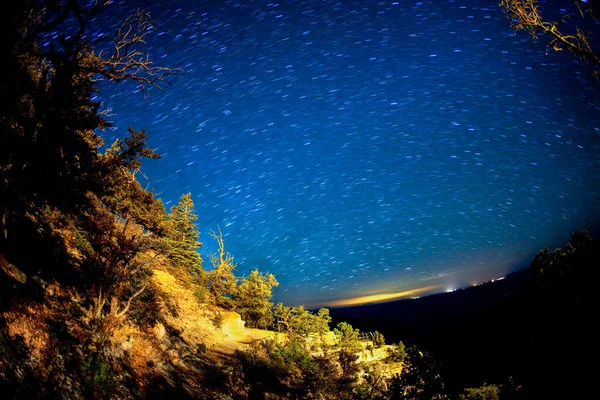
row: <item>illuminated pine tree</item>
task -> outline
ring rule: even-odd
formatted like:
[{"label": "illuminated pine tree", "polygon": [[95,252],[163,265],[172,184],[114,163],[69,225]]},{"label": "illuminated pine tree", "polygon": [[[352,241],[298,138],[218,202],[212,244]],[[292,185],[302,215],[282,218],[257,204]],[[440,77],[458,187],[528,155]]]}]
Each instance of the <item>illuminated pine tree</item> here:
[{"label": "illuminated pine tree", "polygon": [[181,196],[178,204],[172,207],[168,216],[170,228],[167,237],[170,253],[169,258],[174,266],[184,268],[196,275],[201,276],[203,272],[202,263],[202,259],[197,250],[203,245],[199,240],[199,231],[195,222],[197,219],[194,209],[194,205],[190,192]]},{"label": "illuminated pine tree", "polygon": [[234,298],[236,310],[249,327],[267,328],[272,324],[273,318],[273,305],[271,301],[272,295],[272,288],[279,285],[274,275],[268,273],[262,274],[257,270],[253,270],[247,278],[244,278],[238,286],[236,294]]}]

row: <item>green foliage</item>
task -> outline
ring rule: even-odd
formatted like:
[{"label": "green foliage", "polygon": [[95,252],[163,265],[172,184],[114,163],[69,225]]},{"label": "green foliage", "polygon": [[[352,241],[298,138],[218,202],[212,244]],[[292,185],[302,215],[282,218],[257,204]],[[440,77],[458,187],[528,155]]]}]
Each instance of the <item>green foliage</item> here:
[{"label": "green foliage", "polygon": [[322,336],[329,331],[329,324],[331,320],[328,309],[322,308],[315,314],[306,309],[302,306],[296,307],[292,307],[284,306],[283,303],[278,303],[275,307],[274,312],[277,328],[280,331],[285,332],[293,336],[298,336],[305,339],[312,335],[317,335]]},{"label": "green foliage", "polygon": [[440,369],[437,363],[428,353],[421,351],[414,346],[411,346],[406,349],[406,356],[401,374],[395,376],[390,383],[389,397],[395,399],[434,400],[440,400],[447,399],[444,383],[440,373]]},{"label": "green foliage", "polygon": [[[48,27],[44,22],[48,11],[42,2],[24,1],[2,14],[2,25],[11,40],[0,48],[5,74],[1,95],[4,107],[0,107],[0,234],[0,253],[30,273],[24,261],[36,258],[34,254],[17,257],[10,252],[9,242],[14,245],[25,239],[41,239],[31,228],[38,228],[42,224],[37,211],[44,206],[70,213],[86,203],[86,190],[96,193],[98,148],[102,141],[93,131],[110,125],[98,115],[99,104],[91,98],[95,89],[92,77],[99,71],[85,68],[81,61],[91,50],[81,44],[81,40],[65,40],[60,50],[42,51],[43,43],[48,40]],[[53,33],[57,39],[65,39],[64,25],[57,24]],[[65,17],[74,17],[67,6],[62,6]],[[37,253],[43,249],[34,247]]]},{"label": "green foliage", "polygon": [[387,391],[388,379],[382,368],[381,364],[377,363],[374,363],[364,366],[362,377],[362,379],[353,391],[356,393],[356,398],[365,400],[386,399],[387,398]]},{"label": "green foliage", "polygon": [[208,289],[202,286],[198,286],[195,290],[194,293],[196,297],[201,304],[206,302],[208,295]]},{"label": "green foliage", "polygon": [[460,395],[460,400],[499,400],[500,396],[500,389],[497,385],[489,384],[485,384],[478,388],[468,388],[464,389],[464,393]]},{"label": "green foliage", "polygon": [[222,313],[218,312],[217,312],[212,320],[213,326],[219,329],[222,327],[224,319]]},{"label": "green foliage", "polygon": [[390,363],[404,362],[404,361],[406,357],[406,349],[405,345],[401,340],[399,343],[388,349],[388,357],[386,357],[385,362]]},{"label": "green foliage", "polygon": [[237,358],[241,366],[237,370],[237,377],[243,384],[232,390],[239,395],[242,391],[248,394],[246,398],[265,398],[274,399],[285,398],[308,399],[350,399],[354,397],[349,386],[345,386],[337,372],[335,364],[328,358],[314,356],[307,351],[301,339],[297,337],[283,344],[272,341],[268,341],[260,345],[256,345],[246,352],[237,352]]},{"label": "green foliage", "polygon": [[358,329],[354,329],[351,325],[345,322],[340,322],[334,330],[340,349],[338,353],[338,360],[342,369],[342,377],[347,382],[353,382],[359,370],[357,363],[359,356],[357,353],[362,350],[362,347],[359,338],[360,333]]},{"label": "green foliage", "polygon": [[236,359],[239,364],[235,371],[235,378],[241,382],[237,387],[232,388],[234,393],[238,395],[246,394],[245,398],[268,398],[275,395],[283,396],[290,389],[284,383],[288,377],[289,373],[272,360],[258,347],[254,347],[247,351],[236,351]]},{"label": "green foliage", "polygon": [[325,308],[320,308],[317,313],[316,317],[313,321],[315,328],[316,332],[322,335],[330,331],[329,325],[331,322],[331,318],[329,309]]},{"label": "green foliage", "polygon": [[279,361],[288,368],[293,367],[297,367],[301,369],[311,368],[312,364],[312,357],[306,350],[301,342],[301,341],[297,340],[291,340],[282,345],[278,345],[268,348],[268,354],[270,357]]},{"label": "green foliage", "polygon": [[371,355],[372,356],[373,356],[375,347],[374,347],[372,343],[367,343],[366,348],[365,346],[365,350],[369,351]]},{"label": "green foliage", "polygon": [[336,337],[341,350],[346,351],[350,353],[355,353],[359,352],[362,348],[359,338],[360,332],[358,329],[354,329],[351,325],[345,322],[340,322],[334,330],[334,333]]},{"label": "green foliage", "polygon": [[345,349],[342,349],[337,353],[338,357],[338,361],[342,370],[342,379],[349,384],[354,382],[358,373],[360,369],[357,362],[359,355],[353,352],[351,352]]},{"label": "green foliage", "polygon": [[190,192],[181,196],[178,204],[172,207],[168,216],[169,227],[166,239],[169,250],[169,258],[174,266],[182,268],[197,276],[203,275],[202,260],[198,250],[202,245],[199,240],[199,232],[196,225],[197,216],[194,210],[194,205]]},{"label": "green foliage", "polygon": [[263,328],[267,328],[272,325],[273,317],[273,305],[271,301],[272,295],[272,288],[278,286],[278,282],[272,274],[260,274],[258,270],[254,270],[247,278],[242,279],[233,298],[235,304],[236,310],[249,327]]},{"label": "green foliage", "polygon": [[353,397],[353,393],[348,391],[343,393],[343,386],[340,378],[337,372],[337,367],[330,357],[324,356],[313,356],[311,367],[302,371],[303,377],[301,391],[305,398],[328,399],[334,400],[345,399],[349,399]]},{"label": "green foliage", "polygon": [[207,350],[207,347],[205,343],[201,343],[197,345],[196,350],[197,354],[205,354]]},{"label": "green foliage", "polygon": [[80,371],[83,383],[88,396],[98,398],[108,398],[116,383],[116,379],[113,371],[110,365],[104,361],[98,353],[90,353],[83,361],[80,367]]},{"label": "green foliage", "polygon": [[385,346],[385,340],[384,335],[379,332],[375,331],[373,334],[372,338],[373,344],[375,348],[380,348],[384,346]]}]

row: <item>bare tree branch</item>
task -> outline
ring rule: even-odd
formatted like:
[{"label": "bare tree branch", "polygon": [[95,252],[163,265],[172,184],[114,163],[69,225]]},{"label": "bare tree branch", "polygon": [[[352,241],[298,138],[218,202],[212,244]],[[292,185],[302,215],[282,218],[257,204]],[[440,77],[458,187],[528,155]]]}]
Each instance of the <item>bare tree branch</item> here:
[{"label": "bare tree branch", "polygon": [[218,234],[214,231],[209,232],[210,236],[214,238],[219,248],[218,253],[218,257],[216,254],[212,253],[210,257],[211,262],[216,269],[219,269],[220,266],[229,265],[233,265],[233,256],[229,253],[225,251],[224,246],[224,242],[222,232],[219,226],[219,232]]},{"label": "bare tree branch", "polygon": [[[510,26],[516,31],[523,30],[527,31],[534,41],[538,41],[538,34],[542,33],[548,36],[549,40],[546,46],[546,55],[550,47],[557,52],[565,49],[583,61],[594,66],[594,76],[600,80],[600,55],[595,52],[589,41],[591,34],[575,26],[575,31],[571,33],[566,33],[560,30],[562,24],[566,22],[571,16],[565,13],[560,22],[547,22],[541,15],[538,2],[537,0],[501,0],[500,6],[511,20]],[[581,7],[580,3],[576,1],[577,8],[583,18],[586,12]],[[594,18],[591,8],[588,13]]]},{"label": "bare tree branch", "polygon": [[89,317],[89,327],[91,331],[90,337],[92,342],[96,349],[100,349],[113,334],[115,330],[123,323],[133,300],[145,291],[146,286],[144,286],[128,298],[124,305],[122,305],[117,295],[110,295],[110,306],[107,313],[105,307],[108,300],[108,296],[102,293],[102,286],[98,290],[98,296],[94,299],[94,303],[88,313]]},{"label": "bare tree branch", "polygon": [[146,36],[150,31],[152,27],[148,13],[139,10],[134,14],[127,17],[118,30],[111,55],[107,55],[102,51],[92,57],[91,70],[97,73],[101,76],[114,82],[119,82],[130,79],[139,83],[144,94],[149,86],[154,86],[162,90],[161,83],[171,84],[166,78],[182,73],[180,69],[157,66],[150,60],[148,54],[138,49],[146,44]]}]

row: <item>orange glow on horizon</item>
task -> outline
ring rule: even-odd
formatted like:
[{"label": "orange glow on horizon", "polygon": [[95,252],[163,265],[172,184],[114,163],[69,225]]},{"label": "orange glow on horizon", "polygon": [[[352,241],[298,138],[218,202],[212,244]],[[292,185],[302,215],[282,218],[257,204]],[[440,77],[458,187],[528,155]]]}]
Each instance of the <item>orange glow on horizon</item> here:
[{"label": "orange glow on horizon", "polygon": [[421,288],[394,293],[388,293],[355,297],[356,298],[345,299],[332,301],[325,303],[325,307],[340,307],[357,305],[402,299],[402,298],[418,296],[424,294],[432,294],[436,291],[442,290],[445,287],[442,285],[432,285]]}]

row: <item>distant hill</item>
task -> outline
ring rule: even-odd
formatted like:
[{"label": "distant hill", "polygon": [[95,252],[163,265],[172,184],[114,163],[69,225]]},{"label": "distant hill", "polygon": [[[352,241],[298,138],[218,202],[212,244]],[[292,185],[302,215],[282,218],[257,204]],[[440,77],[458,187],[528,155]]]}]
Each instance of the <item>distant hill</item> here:
[{"label": "distant hill", "polygon": [[561,248],[545,249],[536,254],[529,268],[508,275],[505,279],[449,293],[430,296],[418,299],[335,309],[330,310],[334,321],[345,320],[363,331],[378,331],[384,334],[387,342],[402,341],[429,352],[441,363],[441,369],[448,391],[456,394],[464,387],[476,387],[485,382],[501,384],[512,376],[514,382],[524,388],[518,398],[549,399],[569,399],[590,398],[589,394],[595,392],[595,368],[591,367],[598,354],[596,318],[597,267],[600,259],[600,242],[584,231],[571,233],[571,241]]},{"label": "distant hill", "polygon": [[341,308],[334,308],[330,310],[334,322],[345,320],[362,331],[378,331],[383,333],[388,343],[402,341],[408,344],[414,344],[430,353],[440,361],[449,388],[454,389],[480,385],[482,381],[501,382],[509,376],[523,374],[515,360],[526,344],[526,339],[518,328],[527,314],[519,305],[525,303],[532,280],[530,269],[524,269],[508,275],[505,279],[459,290],[449,293],[438,294],[415,299]]}]

